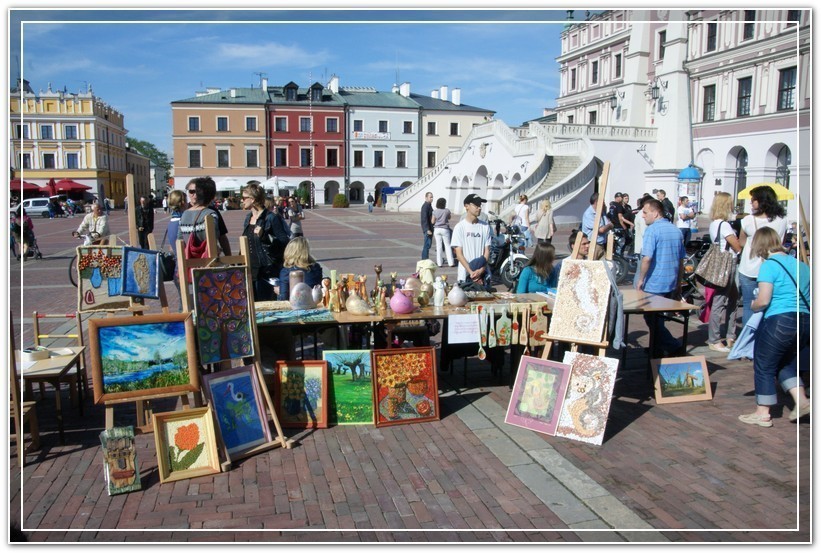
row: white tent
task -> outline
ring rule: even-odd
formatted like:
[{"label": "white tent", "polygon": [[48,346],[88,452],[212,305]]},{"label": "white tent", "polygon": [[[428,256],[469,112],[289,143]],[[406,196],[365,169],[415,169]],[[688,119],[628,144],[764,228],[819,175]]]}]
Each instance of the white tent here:
[{"label": "white tent", "polygon": [[243,185],[240,181],[233,177],[229,177],[221,180],[216,183],[217,192],[228,192],[239,191]]},{"label": "white tent", "polygon": [[281,195],[282,191],[293,192],[297,187],[288,181],[282,178],[274,176],[264,181],[260,185],[266,190],[271,190],[274,195]]}]

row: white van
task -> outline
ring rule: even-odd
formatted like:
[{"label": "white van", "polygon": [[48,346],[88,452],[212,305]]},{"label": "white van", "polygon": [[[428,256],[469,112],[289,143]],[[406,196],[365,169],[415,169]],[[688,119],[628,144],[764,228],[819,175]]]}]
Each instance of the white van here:
[{"label": "white van", "polygon": [[[35,217],[39,215],[45,218],[49,218],[49,212],[48,208],[49,200],[48,198],[30,198],[22,200],[22,207],[30,217]],[[20,206],[17,206],[9,211],[16,213]]]}]

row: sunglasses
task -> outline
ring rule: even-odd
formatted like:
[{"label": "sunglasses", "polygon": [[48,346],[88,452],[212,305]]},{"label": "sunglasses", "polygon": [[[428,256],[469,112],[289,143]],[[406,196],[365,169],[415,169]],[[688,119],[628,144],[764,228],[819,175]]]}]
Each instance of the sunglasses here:
[{"label": "sunglasses", "polygon": [[196,194],[196,189],[187,189],[187,192],[190,194]]}]

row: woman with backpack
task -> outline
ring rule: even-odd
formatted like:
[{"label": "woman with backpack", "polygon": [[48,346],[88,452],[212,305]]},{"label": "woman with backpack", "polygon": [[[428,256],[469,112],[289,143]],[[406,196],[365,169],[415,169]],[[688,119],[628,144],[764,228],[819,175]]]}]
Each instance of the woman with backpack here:
[{"label": "woman with backpack", "polygon": [[289,235],[284,221],[278,213],[269,211],[265,206],[266,197],[264,189],[259,184],[250,184],[241,191],[242,208],[249,210],[244,221],[242,235],[248,238],[254,296],[254,301],[265,301],[272,300],[274,296],[273,284],[269,281],[279,274],[283,261],[285,248],[289,240]]},{"label": "woman with backpack", "polygon": [[219,218],[217,212],[208,207],[216,196],[216,184],[210,176],[193,178],[186,186],[186,191],[190,207],[182,213],[179,224],[179,232],[178,237],[184,242],[186,259],[197,258],[203,258],[207,256],[206,237],[206,218],[211,216],[214,220],[214,225],[218,242],[220,235]]}]

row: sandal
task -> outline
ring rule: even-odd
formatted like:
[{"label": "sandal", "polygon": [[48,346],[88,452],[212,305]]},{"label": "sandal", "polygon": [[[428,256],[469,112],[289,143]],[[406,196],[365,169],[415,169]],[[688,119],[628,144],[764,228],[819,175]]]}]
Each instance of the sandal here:
[{"label": "sandal", "polygon": [[756,413],[749,414],[741,415],[738,418],[740,421],[746,424],[755,425],[763,427],[772,427],[773,425],[770,415],[760,415]]},{"label": "sandal", "polygon": [[736,340],[731,338],[729,338],[725,340],[728,348],[732,349],[733,346]]},{"label": "sandal", "polygon": [[790,421],[795,421],[805,416],[810,414],[811,410],[811,403],[808,401],[800,407],[797,404],[794,408],[790,413],[789,418]]}]

